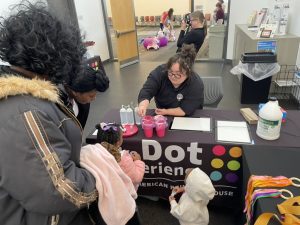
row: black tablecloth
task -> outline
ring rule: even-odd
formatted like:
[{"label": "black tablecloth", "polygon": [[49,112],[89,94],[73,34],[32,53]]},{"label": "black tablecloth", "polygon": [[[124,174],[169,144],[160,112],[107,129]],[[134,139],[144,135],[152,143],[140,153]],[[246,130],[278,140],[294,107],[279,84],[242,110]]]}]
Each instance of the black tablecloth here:
[{"label": "black tablecloth", "polygon": [[[300,147],[300,111],[295,110],[287,111],[287,121],[282,124],[280,137],[278,140],[270,141],[262,139],[256,135],[256,125],[250,125],[251,134],[255,145],[270,146],[295,147]],[[196,141],[200,142],[204,144],[209,144],[216,143],[215,138],[214,132],[210,133],[206,132],[184,131],[177,131],[173,130],[166,133],[168,134],[163,138],[158,138],[154,135],[155,136],[151,139],[158,140],[161,142],[171,142],[175,140],[182,142],[186,142],[187,140],[191,142]],[[194,117],[208,117],[212,118],[213,124],[217,120],[244,121],[244,119],[238,110],[197,110],[193,116]],[[101,121],[114,122],[120,123],[119,111],[116,109],[108,111]],[[132,137],[126,139],[125,141],[130,141],[141,140],[144,136],[141,127],[140,127],[138,134]],[[86,140],[86,143],[95,143],[96,136],[92,135],[93,131],[89,134]],[[168,118],[169,124],[172,120],[172,116]],[[149,114],[155,114],[152,110]]]},{"label": "black tablecloth", "polygon": [[[246,193],[248,179],[252,175],[285,176],[289,178],[292,177],[300,177],[300,166],[299,162],[300,156],[300,147],[296,148],[292,148],[272,146],[243,146],[243,193]],[[272,212],[278,214],[277,205],[281,203],[285,200],[281,198],[265,198],[257,200],[254,210],[254,218],[256,219],[261,213],[266,212]],[[288,189],[296,196],[300,196],[300,188],[292,186],[277,189]],[[269,223],[269,225],[276,225],[279,223]]]},{"label": "black tablecloth", "polygon": [[[210,132],[168,130],[164,138],[159,138],[155,135],[150,139],[145,138],[141,128],[139,125],[139,131],[136,135],[124,139],[123,149],[135,150],[140,153],[146,164],[146,171],[145,178],[138,191],[143,194],[156,195],[167,198],[170,193],[171,186],[176,185],[183,185],[184,175],[180,169],[184,170],[189,167],[199,167],[212,178],[214,177],[213,183],[216,189],[216,196],[212,202],[221,206],[237,207],[243,198],[241,193],[242,189],[242,170],[243,166],[242,161],[242,156],[235,156],[230,153],[243,147],[240,144],[230,143],[225,144],[216,142],[214,129]],[[256,125],[249,125],[251,135],[253,139],[254,145],[249,145],[255,149],[263,146],[292,147],[296,147],[300,148],[300,142],[299,138],[300,134],[300,111],[288,111],[287,122],[282,125],[280,139],[273,141],[267,141],[260,138],[256,135]],[[216,120],[244,121],[244,119],[238,110],[197,110],[193,117],[210,117],[214,128]],[[110,110],[100,122],[113,122],[120,123],[119,110]],[[93,132],[86,138],[86,143],[94,144],[96,140],[96,137]],[[224,154],[220,155],[216,154],[215,148],[224,149]],[[173,118],[169,116],[168,123],[170,124]],[[228,164],[236,165],[232,170]],[[154,114],[154,111],[150,111],[149,114]]]}]

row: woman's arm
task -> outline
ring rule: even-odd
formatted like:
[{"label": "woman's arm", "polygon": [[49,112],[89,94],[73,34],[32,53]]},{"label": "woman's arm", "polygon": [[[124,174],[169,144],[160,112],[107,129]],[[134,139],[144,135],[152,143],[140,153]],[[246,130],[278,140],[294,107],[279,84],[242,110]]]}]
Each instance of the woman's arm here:
[{"label": "woman's arm", "polygon": [[[1,136],[1,148],[5,146],[9,147],[5,151],[1,151],[0,163],[1,167],[1,187],[6,190],[11,197],[19,202],[22,207],[29,211],[49,215],[75,211],[82,207],[86,206],[97,199],[97,193],[95,189],[95,180],[91,173],[84,169],[79,167],[75,162],[71,160],[73,153],[72,145],[59,127],[46,113],[39,111],[28,111],[13,118],[1,126],[7,132],[0,132]],[[73,120],[67,120],[63,123],[73,123]]]},{"label": "woman's arm", "polygon": [[156,114],[161,115],[179,116],[185,116],[185,112],[179,107],[175,108],[163,109],[156,109],[155,112]]},{"label": "woman's arm", "polygon": [[140,116],[142,116],[146,114],[146,109],[148,108],[150,101],[158,92],[161,86],[161,79],[163,68],[162,66],[159,66],[151,72],[148,77],[142,88],[139,93],[138,98],[139,108],[139,112]]}]

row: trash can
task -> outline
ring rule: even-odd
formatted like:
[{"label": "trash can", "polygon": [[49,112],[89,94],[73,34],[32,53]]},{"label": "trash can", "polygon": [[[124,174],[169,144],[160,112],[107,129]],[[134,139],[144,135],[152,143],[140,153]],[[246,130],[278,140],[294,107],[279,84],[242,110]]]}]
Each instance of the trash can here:
[{"label": "trash can", "polygon": [[226,26],[222,25],[214,25],[209,27],[209,34],[208,38],[209,46],[209,58],[212,58],[219,59],[223,58],[223,50],[225,35],[226,30]]},{"label": "trash can", "polygon": [[264,53],[258,52],[256,53],[244,53],[241,58],[241,62],[235,67],[231,71],[231,73],[236,74],[241,74],[241,84],[240,88],[241,96],[240,100],[241,104],[256,104],[263,103],[267,102],[271,83],[272,79],[272,76],[280,71],[280,67],[277,61],[277,56],[273,53],[268,52]]},{"label": "trash can", "polygon": [[243,74],[242,73],[241,80],[241,98],[240,100],[241,104],[253,104],[266,103],[268,100],[268,96],[272,78],[272,76],[259,81],[254,81]]}]

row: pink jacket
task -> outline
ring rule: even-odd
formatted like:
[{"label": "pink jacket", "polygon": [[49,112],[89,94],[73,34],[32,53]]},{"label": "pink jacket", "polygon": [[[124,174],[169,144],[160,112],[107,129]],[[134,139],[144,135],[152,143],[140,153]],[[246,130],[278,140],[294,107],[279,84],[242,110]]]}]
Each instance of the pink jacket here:
[{"label": "pink jacket", "polygon": [[96,180],[96,187],[99,195],[98,206],[100,212],[107,225],[125,225],[133,216],[135,212],[136,204],[134,199],[136,199],[137,195],[131,180],[123,171],[118,164],[115,159],[104,147],[99,144],[89,145],[82,147],[80,157],[80,165],[92,173]]},{"label": "pink jacket", "polygon": [[139,160],[135,160],[134,162],[128,150],[123,150],[122,153],[121,160],[119,163],[120,166],[125,173],[130,177],[135,188],[135,190],[137,190],[140,183],[142,182],[145,170],[145,164],[143,161]]}]

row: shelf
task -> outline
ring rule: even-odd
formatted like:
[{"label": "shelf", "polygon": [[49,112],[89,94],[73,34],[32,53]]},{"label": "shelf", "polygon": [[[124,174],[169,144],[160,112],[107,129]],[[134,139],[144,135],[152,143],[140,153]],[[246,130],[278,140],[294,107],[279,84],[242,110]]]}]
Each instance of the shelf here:
[{"label": "shelf", "polygon": [[289,87],[298,86],[300,85],[295,82],[291,80],[275,80],[277,81],[273,81],[275,82],[277,86],[282,87]]}]

